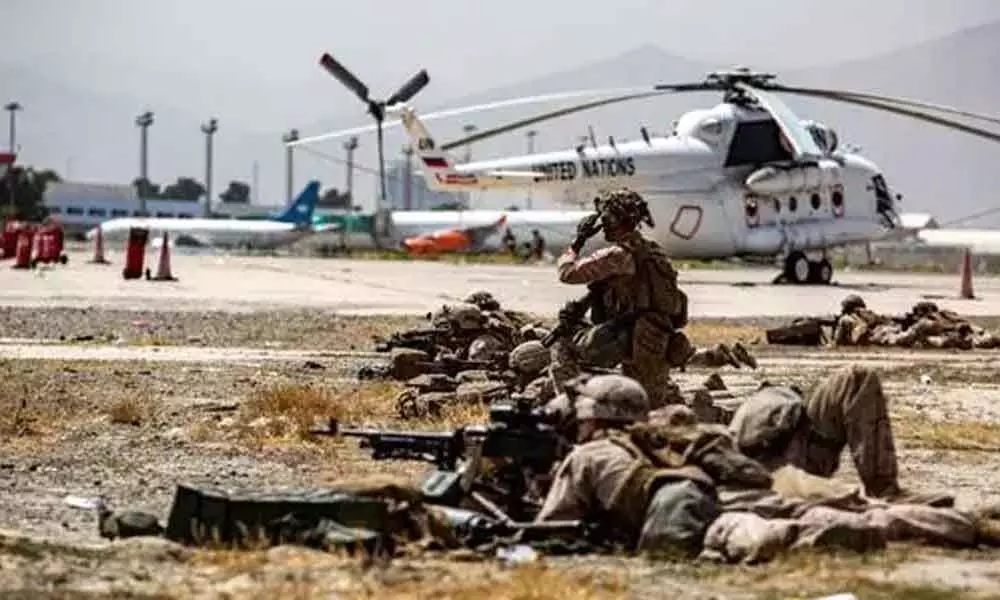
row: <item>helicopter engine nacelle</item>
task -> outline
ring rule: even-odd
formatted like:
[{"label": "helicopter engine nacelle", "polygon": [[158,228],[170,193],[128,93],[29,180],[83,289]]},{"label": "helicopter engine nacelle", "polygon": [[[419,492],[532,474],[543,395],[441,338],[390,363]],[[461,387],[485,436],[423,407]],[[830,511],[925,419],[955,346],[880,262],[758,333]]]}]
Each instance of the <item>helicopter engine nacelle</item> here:
[{"label": "helicopter engine nacelle", "polygon": [[818,122],[810,120],[802,121],[803,127],[808,131],[817,145],[824,153],[828,155],[834,152],[838,148],[839,142],[839,138],[835,131],[830,127]]}]

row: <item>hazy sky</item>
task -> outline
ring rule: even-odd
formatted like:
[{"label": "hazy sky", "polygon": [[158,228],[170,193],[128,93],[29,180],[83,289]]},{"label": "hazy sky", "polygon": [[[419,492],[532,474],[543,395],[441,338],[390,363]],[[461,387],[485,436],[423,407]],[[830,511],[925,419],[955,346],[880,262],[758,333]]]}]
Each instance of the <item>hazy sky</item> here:
[{"label": "hazy sky", "polygon": [[[333,115],[357,115],[357,122],[367,122],[360,106],[316,66],[319,53],[330,50],[378,93],[390,91],[421,66],[431,71],[432,85],[420,96],[426,107],[474,92],[572,67],[650,43],[682,56],[725,64],[742,63],[765,68],[804,66],[867,56],[1000,18],[1000,2],[993,0],[508,0],[494,2],[461,0],[385,1],[303,0],[0,0],[0,63],[29,69],[73,88],[122,96],[157,108],[171,106],[202,119],[214,114],[221,119],[220,137],[228,126],[274,134]],[[80,158],[73,176],[95,176]],[[58,138],[33,142],[59,146]],[[0,139],[5,139],[6,126],[0,125]]]}]

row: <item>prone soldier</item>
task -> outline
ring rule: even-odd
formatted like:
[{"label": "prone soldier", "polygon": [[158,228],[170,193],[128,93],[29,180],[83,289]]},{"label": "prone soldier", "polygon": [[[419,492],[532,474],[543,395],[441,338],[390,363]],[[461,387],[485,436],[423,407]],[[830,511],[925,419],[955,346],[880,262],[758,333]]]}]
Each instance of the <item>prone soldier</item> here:
[{"label": "prone soldier", "polygon": [[[737,427],[735,436],[717,425],[697,424],[687,408],[672,406],[654,412],[672,411],[654,423],[647,417],[648,397],[637,383],[621,376],[607,375],[568,383],[566,392],[547,405],[550,413],[566,415],[562,427],[576,431],[577,443],[557,468],[545,500],[536,517],[537,521],[597,518],[604,524],[607,537],[632,551],[697,555],[735,562],[760,562],[789,547],[844,547],[858,551],[881,549],[889,540],[917,540],[949,547],[1000,544],[996,522],[986,515],[925,504],[894,504],[848,493],[838,483],[786,464],[773,471],[739,450],[740,438],[748,429]],[[828,386],[860,384],[849,376],[834,376]],[[896,493],[894,501],[917,501],[916,496]],[[763,418],[757,425],[770,425]]]}]

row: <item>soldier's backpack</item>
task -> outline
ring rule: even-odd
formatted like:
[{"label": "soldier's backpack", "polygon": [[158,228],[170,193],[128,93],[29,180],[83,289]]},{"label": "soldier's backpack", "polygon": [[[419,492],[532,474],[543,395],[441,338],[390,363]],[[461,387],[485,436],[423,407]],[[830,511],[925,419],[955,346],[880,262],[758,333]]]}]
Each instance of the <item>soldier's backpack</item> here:
[{"label": "soldier's backpack", "polygon": [[789,325],[766,330],[766,339],[769,344],[780,345],[817,346],[822,345],[824,336],[821,320],[814,318],[801,318],[795,320]]},{"label": "soldier's backpack", "polygon": [[649,309],[669,319],[674,329],[683,329],[688,324],[688,297],[677,285],[677,273],[663,249],[657,244],[645,241],[634,255],[637,261],[637,273],[644,273],[645,277],[639,277],[637,294],[640,298],[644,296],[649,299]]}]

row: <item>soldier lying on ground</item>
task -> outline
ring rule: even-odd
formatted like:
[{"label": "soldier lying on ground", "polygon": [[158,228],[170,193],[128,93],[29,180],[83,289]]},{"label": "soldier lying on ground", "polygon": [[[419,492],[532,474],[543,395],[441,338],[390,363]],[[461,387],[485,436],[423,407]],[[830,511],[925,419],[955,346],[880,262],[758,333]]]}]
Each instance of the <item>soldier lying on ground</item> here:
[{"label": "soldier lying on ground", "polygon": [[849,295],[841,304],[842,309],[835,326],[833,336],[833,345],[916,347],[972,349],[977,348],[990,349],[1000,346],[1000,338],[963,318],[953,311],[942,310],[933,302],[918,302],[904,317],[891,317],[879,314],[867,308],[863,299],[856,295]]},{"label": "soldier lying on ground", "polygon": [[[719,426],[674,418],[671,423],[648,421],[649,401],[644,389],[633,380],[615,374],[574,381],[549,406],[550,410],[565,415],[564,428],[575,431],[578,444],[558,467],[537,521],[600,517],[608,536],[629,550],[697,555],[737,562],[765,560],[788,547],[844,547],[860,551],[882,548],[888,540],[917,540],[948,546],[1000,545],[996,523],[971,513],[923,504],[892,504],[872,500],[856,493],[846,493],[831,481],[787,463],[773,472],[738,450],[733,433]],[[872,392],[869,374],[853,372],[836,376],[825,386],[831,390],[855,388]],[[891,460],[883,460],[882,480],[890,479],[885,473]],[[748,431],[750,427],[737,427],[735,438]],[[687,409],[673,406],[663,409],[678,413]],[[750,418],[739,421],[749,426]]]},{"label": "soldier lying on ground", "polygon": [[744,364],[752,369],[756,369],[758,365],[756,360],[741,342],[737,342],[731,345],[720,344],[707,348],[700,348],[694,351],[688,359],[685,366],[693,366],[719,368],[730,365],[739,370]]}]

